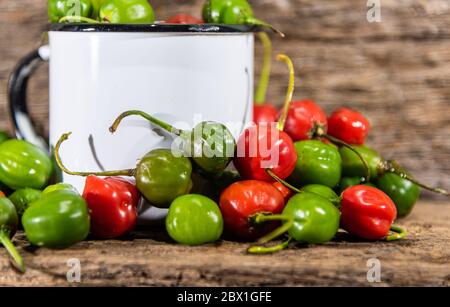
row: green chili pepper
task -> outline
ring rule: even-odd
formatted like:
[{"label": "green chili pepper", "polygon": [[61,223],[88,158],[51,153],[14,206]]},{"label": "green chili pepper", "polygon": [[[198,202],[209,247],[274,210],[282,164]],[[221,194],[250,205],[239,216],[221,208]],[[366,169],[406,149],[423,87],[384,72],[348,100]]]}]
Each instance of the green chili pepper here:
[{"label": "green chili pepper", "polygon": [[334,147],[326,144],[320,141],[312,140],[295,142],[295,147],[298,157],[297,163],[294,171],[288,181],[299,186],[311,184],[318,184],[327,186],[333,188],[338,185],[341,177],[341,166],[342,162],[338,150]]},{"label": "green chili pepper", "polygon": [[155,19],[154,11],[152,7],[147,0],[108,0],[103,3],[99,9],[99,17],[100,21],[104,21],[116,24],[149,24],[154,23]]},{"label": "green chili pepper", "polygon": [[397,209],[397,217],[404,217],[410,214],[418,200],[420,196],[420,187],[413,183],[407,180],[402,178],[396,174],[392,174],[388,173],[380,177],[377,181],[377,187],[387,194],[391,198],[395,204]]},{"label": "green chili pepper", "polygon": [[233,158],[236,148],[236,143],[234,137],[227,127],[219,123],[211,122],[203,122],[199,124],[191,131],[186,131],[180,130],[142,111],[133,110],[125,112],[118,117],[110,128],[110,132],[114,133],[124,118],[131,116],[139,116],[144,118],[153,124],[177,136],[173,148],[180,152],[180,155],[189,156],[201,170],[204,173],[215,178],[220,177]]},{"label": "green chili pepper", "polygon": [[37,246],[52,248],[65,248],[82,241],[88,236],[90,225],[90,221],[87,204],[83,198],[77,193],[67,190],[59,190],[44,195],[38,200],[30,204],[29,208],[27,209],[22,217],[22,223],[27,237],[30,243]]},{"label": "green chili pepper", "polygon": [[10,139],[9,135],[6,132],[0,131],[0,144]]},{"label": "green chili pepper", "polygon": [[38,147],[22,140],[9,140],[0,144],[0,182],[14,190],[25,188],[42,189],[49,179],[52,173],[52,162],[48,155]]},{"label": "green chili pepper", "polygon": [[166,228],[172,239],[179,243],[193,246],[216,242],[221,237],[223,230],[223,220],[221,212],[217,204],[207,197],[200,195],[186,195],[178,198],[171,204],[168,215],[166,219]]},{"label": "green chili pepper", "polygon": [[62,18],[67,16],[72,17],[91,17],[93,10],[93,6],[91,0],[48,0],[48,14],[50,22],[55,23],[59,22]]},{"label": "green chili pepper", "polygon": [[91,18],[98,20],[99,18],[99,11],[101,7],[106,1],[107,0],[91,0],[93,8]]},{"label": "green chili pepper", "polygon": [[163,208],[168,208],[173,201],[178,197],[189,193],[193,186],[192,177],[192,165],[189,159],[185,157],[177,157],[172,154],[171,150],[165,149],[159,149],[153,150],[143,157],[138,163],[135,169],[131,169],[101,172],[75,172],[68,169],[64,166],[59,155],[59,151],[61,144],[69,138],[70,132],[61,136],[55,147],[54,152],[55,159],[60,169],[64,172],[70,175],[87,177],[91,175],[100,176],[134,176],[136,181],[136,186],[146,200],[156,207]]},{"label": "green chili pepper", "polygon": [[18,224],[18,216],[14,206],[12,202],[8,198],[2,197],[0,199],[0,242],[6,249],[10,255],[14,262],[15,267],[22,272],[26,271],[25,270],[25,266],[22,258],[12,243],[10,239],[13,237],[17,230]]},{"label": "green chili pepper", "polygon": [[[444,195],[449,196],[449,192],[443,189],[431,187],[418,181],[402,168],[396,161],[390,160],[386,160],[375,150],[363,145],[353,146],[353,147],[364,159],[368,164],[372,180],[376,179],[388,173],[393,173],[398,175],[402,178],[407,180],[427,190]],[[362,161],[359,158],[355,153],[347,148],[343,147],[339,149],[342,159],[343,175],[347,177],[364,177],[365,171]]]},{"label": "green chili pepper", "polygon": [[[338,231],[340,220],[340,212],[332,203],[325,198],[314,193],[303,192],[291,197],[281,215],[269,215],[259,214],[253,218],[256,224],[275,220],[283,220],[283,225],[257,242],[263,244],[267,243],[283,234],[283,233],[288,232],[290,238],[302,243],[311,244],[322,244],[331,241]],[[273,247],[252,246],[248,251],[250,253],[268,253],[275,252],[287,247],[289,240],[281,245]]]},{"label": "green chili pepper", "polygon": [[348,188],[354,186],[358,185],[362,185],[374,187],[376,186],[372,183],[365,183],[358,177],[343,177],[340,182],[339,186],[337,190],[338,190],[340,194]]},{"label": "green chili pepper", "polygon": [[301,190],[302,191],[311,193],[316,194],[323,197],[332,203],[337,207],[341,206],[340,205],[340,198],[332,189],[327,186],[315,184],[311,184],[311,185],[304,186]]},{"label": "green chili pepper", "polygon": [[21,189],[16,191],[9,196],[10,201],[13,203],[16,209],[17,213],[19,217],[20,218],[28,208],[31,203],[37,200],[41,197],[42,193],[42,191],[34,189],[26,188],[25,189]]},{"label": "green chili pepper", "polygon": [[49,186],[42,191],[42,193],[43,195],[48,194],[55,191],[66,190],[71,191],[77,193],[79,193],[75,187],[73,185],[65,183],[60,183],[53,185]]},{"label": "green chili pepper", "polygon": [[238,24],[257,25],[267,27],[284,37],[283,33],[276,29],[271,25],[261,20],[254,17],[253,11],[251,6],[247,0],[207,0],[204,5],[202,13],[204,21],[207,23]]}]

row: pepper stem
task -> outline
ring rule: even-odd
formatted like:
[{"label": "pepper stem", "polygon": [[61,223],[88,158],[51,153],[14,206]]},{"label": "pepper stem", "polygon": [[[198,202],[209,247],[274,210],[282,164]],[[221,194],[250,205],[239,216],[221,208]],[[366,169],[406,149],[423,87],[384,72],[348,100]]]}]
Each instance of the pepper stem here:
[{"label": "pepper stem", "polygon": [[134,176],[135,170],[131,169],[113,171],[99,172],[75,172],[70,170],[65,167],[63,163],[59,153],[62,143],[69,139],[71,132],[62,135],[58,141],[54,148],[54,154],[55,160],[60,169],[65,173],[71,175],[85,177],[92,175],[109,177],[110,176],[127,176],[131,177]]},{"label": "pepper stem", "polygon": [[449,197],[450,193],[446,190],[439,188],[432,187],[428,185],[424,184],[420,182],[415,179],[402,169],[402,168],[396,161],[391,160],[383,162],[382,169],[385,172],[393,173],[396,174],[402,178],[407,180],[417,185],[418,186],[435,193],[443,195]]},{"label": "pepper stem", "polygon": [[261,74],[258,85],[257,92],[255,98],[255,104],[260,105],[264,104],[266,100],[266,96],[268,85],[270,78],[271,67],[272,55],[272,44],[270,39],[267,33],[263,32],[258,32],[258,36],[263,46],[264,51],[263,60],[263,64]]},{"label": "pepper stem", "polygon": [[245,19],[244,17],[245,22],[243,23],[247,24],[259,26],[266,27],[270,29],[274,32],[279,35],[283,38],[285,38],[286,35],[282,32],[276,28],[272,25],[266,22],[261,20],[254,17],[245,16]]},{"label": "pepper stem", "polygon": [[79,23],[83,22],[86,23],[95,24],[99,23],[98,21],[93,19],[81,16],[65,16],[58,20],[59,23],[72,22]]},{"label": "pepper stem", "polygon": [[269,254],[278,252],[288,247],[291,242],[292,242],[293,238],[289,237],[287,240],[280,244],[271,247],[257,246],[253,246],[249,248],[248,248],[247,252],[251,254]]},{"label": "pepper stem", "polygon": [[400,240],[406,237],[407,233],[405,229],[395,225],[392,225],[390,229],[390,234],[386,237],[386,241],[393,241]]},{"label": "pepper stem", "polygon": [[136,110],[131,110],[121,114],[115,121],[111,127],[110,126],[109,130],[111,133],[115,133],[117,131],[118,127],[124,118],[131,116],[140,116],[144,118],[153,124],[160,127],[168,132],[176,135],[179,136],[182,134],[182,130],[180,130],[167,123],[156,118],[142,111]]},{"label": "pepper stem", "polygon": [[4,231],[0,231],[0,243],[5,247],[9,254],[12,260],[13,265],[21,272],[24,273],[26,268],[23,259],[11,241],[9,237]]},{"label": "pepper stem", "polygon": [[342,146],[347,148],[357,155],[363,164],[366,172],[366,174],[365,179],[364,177],[365,182],[370,182],[371,174],[370,169],[368,163],[362,155],[349,144],[339,139],[327,134],[318,132],[317,135],[326,139],[339,146]]},{"label": "pepper stem", "polygon": [[276,61],[284,61],[287,65],[289,69],[289,83],[285,101],[281,117],[280,118],[277,127],[280,131],[283,131],[285,126],[293,96],[294,89],[295,85],[295,72],[293,63],[291,59],[287,56],[283,54],[278,54],[276,59],[278,60]]},{"label": "pepper stem", "polygon": [[267,243],[280,236],[285,233],[293,226],[294,222],[293,218],[283,215],[269,215],[261,213],[257,214],[253,217],[253,223],[255,224],[259,224],[270,221],[284,221],[285,223],[281,226],[274,230],[274,231],[263,237],[258,240],[258,243],[263,244]]},{"label": "pepper stem", "polygon": [[302,191],[290,184],[284,180],[278,177],[272,170],[268,169],[267,168],[266,173],[270,176],[275,180],[291,190],[297,193],[302,193]]}]

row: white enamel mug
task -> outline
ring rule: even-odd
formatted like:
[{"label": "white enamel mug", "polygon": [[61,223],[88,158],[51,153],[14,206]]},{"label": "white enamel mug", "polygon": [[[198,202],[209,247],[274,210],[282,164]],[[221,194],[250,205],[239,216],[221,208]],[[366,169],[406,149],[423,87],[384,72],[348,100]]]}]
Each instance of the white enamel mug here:
[{"label": "white enamel mug", "polygon": [[[209,120],[227,124],[236,138],[252,117],[254,37],[250,28],[243,26],[203,25],[92,25],[54,24],[49,34],[49,45],[41,48],[22,60],[11,77],[9,87],[10,106],[17,137],[29,141],[42,147],[48,146],[46,139],[37,135],[29,118],[26,99],[26,87],[28,79],[36,66],[44,60],[49,60],[50,99],[49,142],[51,149],[63,133],[72,132],[71,138],[62,145],[61,154],[63,161],[69,169],[83,171],[115,170],[134,167],[138,159],[152,149],[170,147],[170,138],[164,137],[154,131],[149,123],[139,118],[126,119],[114,136],[107,129],[121,112],[133,109],[144,111],[179,127],[187,129],[204,120]],[[62,180],[73,185],[82,192],[85,178],[63,175]],[[144,219],[160,218],[165,212],[153,209],[143,215]]]}]

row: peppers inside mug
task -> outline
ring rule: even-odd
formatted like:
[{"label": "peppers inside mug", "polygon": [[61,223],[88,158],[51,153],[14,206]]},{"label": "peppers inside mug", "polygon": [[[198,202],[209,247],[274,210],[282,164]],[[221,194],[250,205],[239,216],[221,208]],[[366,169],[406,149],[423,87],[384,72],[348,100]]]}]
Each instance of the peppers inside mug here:
[{"label": "peppers inside mug", "polygon": [[[137,118],[124,123],[114,136],[107,129],[115,118],[124,111],[138,109],[155,116],[171,124],[179,124],[187,130],[204,121],[214,121],[226,124],[234,137],[238,137],[247,123],[252,120],[253,88],[254,27],[242,25],[215,25],[155,24],[151,25],[139,24],[56,24],[51,25],[49,33],[49,45],[41,47],[23,59],[10,79],[10,105],[17,136],[41,147],[54,146],[61,135],[69,130],[73,132],[72,140],[61,150],[61,155],[71,169],[101,170],[133,167],[134,162],[153,149],[171,147],[171,138],[166,134],[155,131],[156,127]],[[50,60],[49,146],[45,141],[48,136],[40,136],[32,129],[33,125],[27,112],[26,87],[27,81],[40,62]],[[84,179],[68,175],[62,175],[63,181],[74,185],[79,191],[83,191]],[[160,219],[167,212],[149,208],[143,219]],[[73,93],[74,86],[78,89],[72,96],[66,93]]]}]

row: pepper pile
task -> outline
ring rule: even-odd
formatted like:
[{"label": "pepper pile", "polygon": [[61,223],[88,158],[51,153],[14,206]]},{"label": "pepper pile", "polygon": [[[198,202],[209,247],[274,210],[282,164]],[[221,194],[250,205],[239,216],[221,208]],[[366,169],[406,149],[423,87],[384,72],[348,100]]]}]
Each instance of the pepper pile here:
[{"label": "pepper pile", "polygon": [[154,10],[147,0],[48,0],[48,9],[49,21],[52,23],[100,23],[123,24],[152,24],[156,23],[179,24],[204,24],[202,23],[221,24],[246,25],[268,27],[284,38],[284,34],[269,24],[255,17],[251,6],[247,0],[208,0],[204,3],[202,11],[202,19],[186,14],[179,14],[171,17],[166,21],[156,22]]}]

